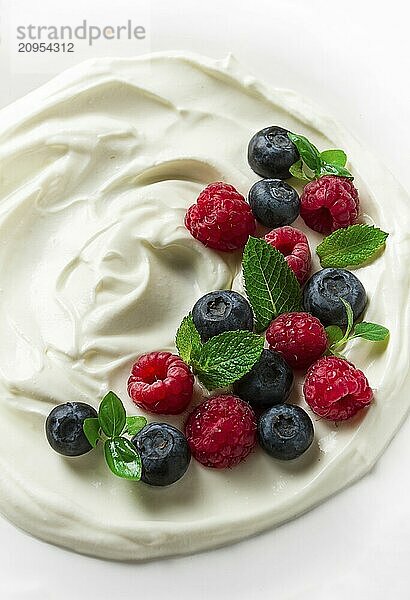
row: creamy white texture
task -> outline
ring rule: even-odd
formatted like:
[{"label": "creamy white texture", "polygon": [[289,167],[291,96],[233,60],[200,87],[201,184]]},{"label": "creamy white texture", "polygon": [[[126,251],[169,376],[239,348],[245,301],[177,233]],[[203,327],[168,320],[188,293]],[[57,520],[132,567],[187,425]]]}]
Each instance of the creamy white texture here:
[{"label": "creamy white texture", "polygon": [[[44,539],[86,553],[117,559],[139,559],[194,551],[232,541],[296,516],[368,471],[407,412],[409,352],[408,319],[410,221],[404,192],[356,141],[292,92],[268,89],[242,73],[231,57],[220,62],[171,53],[132,59],[105,59],[82,63],[0,112],[0,331],[3,342],[0,349],[0,511],[19,526]],[[111,388],[121,395],[129,413],[138,412],[126,396],[126,380],[132,362],[139,354],[156,349],[172,349],[176,327],[198,297],[211,290],[241,285],[238,257],[210,251],[190,236],[183,224],[184,212],[207,182],[227,180],[245,194],[256,178],[246,163],[246,146],[254,131],[273,123],[306,134],[322,148],[342,147],[348,152],[366,217],[390,233],[386,253],[374,263],[356,272],[367,289],[370,302],[365,318],[388,325],[392,336],[386,349],[364,342],[356,343],[348,355],[368,377],[377,397],[368,412],[341,426],[316,420],[316,440],[309,454],[292,464],[279,463],[258,451],[243,464],[231,471],[215,472],[193,462],[186,476],[173,487],[158,489],[117,479],[107,469],[98,450],[76,459],[66,459],[52,452],[44,437],[44,419],[54,404],[78,399],[97,406],[102,393]],[[300,381],[296,383],[291,400],[303,404]],[[308,231],[313,246],[321,239]],[[168,419],[181,426],[184,417]]]}]

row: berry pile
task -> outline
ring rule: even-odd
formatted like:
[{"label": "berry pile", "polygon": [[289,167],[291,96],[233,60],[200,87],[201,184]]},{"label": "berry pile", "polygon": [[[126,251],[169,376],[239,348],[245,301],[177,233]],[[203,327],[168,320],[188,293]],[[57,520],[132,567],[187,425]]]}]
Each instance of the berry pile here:
[{"label": "berry pile", "polygon": [[[257,132],[248,145],[249,166],[262,178],[251,187],[247,200],[230,184],[219,182],[209,184],[186,213],[185,225],[194,238],[212,249],[228,252],[245,248],[243,268],[248,299],[233,290],[214,290],[199,298],[177,331],[176,342],[179,356],[166,352],[153,352],[140,356],[131,369],[127,387],[129,396],[136,405],[149,413],[169,415],[181,414],[188,409],[193,397],[195,377],[209,390],[218,390],[216,394],[206,398],[186,415],[184,433],[167,423],[150,423],[142,416],[127,417],[121,401],[112,391],[105,396],[98,411],[80,401],[54,407],[46,421],[46,437],[55,451],[66,456],[80,456],[103,440],[107,464],[116,475],[155,486],[165,486],[177,482],[187,470],[192,457],[206,467],[217,469],[232,468],[248,457],[258,444],[270,456],[278,460],[294,460],[306,452],[314,441],[313,421],[304,409],[288,402],[293,388],[294,370],[307,370],[303,387],[304,398],[309,409],[321,418],[336,421],[349,419],[372,402],[373,394],[365,375],[339,353],[349,339],[363,337],[367,327],[368,339],[385,339],[387,329],[371,323],[357,323],[366,308],[367,296],[363,285],[353,273],[338,266],[323,268],[311,276],[311,252],[306,234],[290,225],[300,216],[306,225],[317,232],[327,234],[353,225],[359,215],[359,196],[345,167],[346,155],[340,149],[321,153],[306,139],[276,125]],[[245,256],[256,229],[256,222],[269,229],[254,259],[261,278],[252,271],[252,281],[246,282]],[[309,181],[300,194],[284,180],[292,176]],[[283,273],[287,286],[271,296]],[[266,330],[265,337],[252,332]],[[286,304],[293,292],[293,305]]]}]

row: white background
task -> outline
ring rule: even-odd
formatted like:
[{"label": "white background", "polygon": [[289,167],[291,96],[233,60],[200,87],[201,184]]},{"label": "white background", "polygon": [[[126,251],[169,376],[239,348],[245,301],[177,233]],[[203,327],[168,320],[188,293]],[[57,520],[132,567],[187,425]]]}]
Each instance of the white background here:
[{"label": "white background", "polygon": [[[382,159],[409,192],[410,188],[408,173],[410,154],[410,43],[407,2],[400,0],[385,2],[366,0],[261,0],[241,3],[237,1],[135,0],[69,0],[66,5],[47,1],[0,1],[0,107],[45,81],[70,61],[105,54],[107,46],[82,47],[72,56],[51,61],[36,72],[35,57],[16,57],[13,24],[20,14],[23,22],[37,6],[44,24],[58,23],[62,10],[69,12],[69,19],[119,23],[128,18],[147,26],[148,40],[112,46],[115,54],[131,55],[151,50],[183,49],[220,58],[231,50],[249,71],[277,87],[290,87],[313,100],[344,125]],[[349,600],[409,599],[410,595],[409,559],[410,555],[410,423],[409,419],[374,470],[363,480],[306,515],[282,527],[230,547],[193,556],[141,564],[114,564],[77,555],[40,543],[0,519],[0,598],[6,600],[64,600],[146,598],[210,599]]]}]

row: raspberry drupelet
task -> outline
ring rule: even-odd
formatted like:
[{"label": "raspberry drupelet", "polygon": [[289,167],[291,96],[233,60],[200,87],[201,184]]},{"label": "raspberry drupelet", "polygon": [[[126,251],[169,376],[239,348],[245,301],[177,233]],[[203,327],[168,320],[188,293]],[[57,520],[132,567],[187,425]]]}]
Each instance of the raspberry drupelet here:
[{"label": "raspberry drupelet", "polygon": [[128,382],[128,393],[133,402],[143,409],[155,414],[178,414],[184,411],[192,400],[194,377],[189,367],[184,363],[180,357],[167,352],[153,352],[141,356],[133,366]]}]

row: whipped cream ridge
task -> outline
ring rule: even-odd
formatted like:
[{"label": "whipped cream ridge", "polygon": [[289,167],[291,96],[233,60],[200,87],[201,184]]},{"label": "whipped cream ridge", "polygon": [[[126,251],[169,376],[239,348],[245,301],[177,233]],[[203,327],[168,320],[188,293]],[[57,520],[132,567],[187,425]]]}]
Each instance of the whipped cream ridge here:
[{"label": "whipped cream ridge", "polygon": [[[38,537],[76,551],[107,558],[136,560],[196,551],[234,541],[299,515],[367,472],[395,433],[409,406],[409,356],[408,321],[410,221],[406,195],[388,172],[344,130],[291,91],[269,89],[244,73],[231,57],[220,61],[169,52],[132,59],[96,59],[74,67],[0,112],[0,329],[3,342],[0,349],[0,512],[18,526]],[[355,341],[347,356],[365,373],[376,393],[372,406],[351,421],[337,425],[317,420],[312,450],[291,465],[275,461],[258,450],[237,468],[219,473],[192,462],[186,475],[176,485],[161,489],[117,479],[106,467],[101,449],[72,460],[58,455],[49,448],[44,433],[45,418],[55,404],[81,400],[97,407],[104,393],[112,388],[124,401],[128,414],[141,414],[126,395],[126,382],[131,365],[138,355],[153,350],[173,350],[176,328],[198,298],[212,289],[241,288],[240,257],[211,251],[190,236],[183,223],[185,212],[206,184],[220,179],[229,182],[245,195],[257,178],[246,162],[246,145],[255,131],[273,123],[306,135],[321,148],[343,147],[347,152],[361,199],[362,217],[390,233],[385,254],[369,265],[355,271],[367,289],[369,301],[365,319],[383,324],[391,330],[388,346]],[[295,225],[307,232],[313,249],[321,238],[298,220]],[[290,401],[304,405],[298,379]],[[185,415],[163,419],[182,427]]]}]

